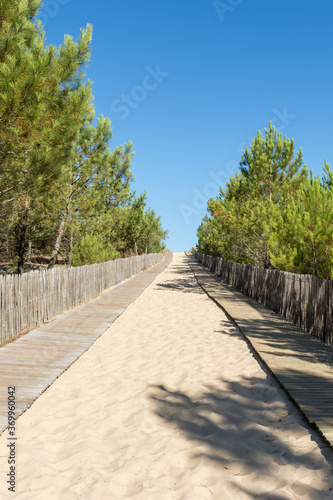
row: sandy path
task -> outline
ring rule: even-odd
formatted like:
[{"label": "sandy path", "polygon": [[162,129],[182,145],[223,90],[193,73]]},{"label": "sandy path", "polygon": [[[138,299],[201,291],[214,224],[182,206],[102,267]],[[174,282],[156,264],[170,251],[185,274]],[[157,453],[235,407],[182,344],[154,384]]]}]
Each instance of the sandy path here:
[{"label": "sandy path", "polygon": [[[2,473],[0,487],[1,498],[72,500],[79,498],[105,500],[121,498],[134,498],[140,500],[176,499],[180,500],[213,499],[315,499],[333,498],[332,464],[333,453],[318,440],[271,377],[266,374],[252,355],[244,340],[218,307],[203,293],[196,283],[183,255],[175,253],[172,265],[162,273],[89,350],[49,388],[17,422],[18,448],[18,465],[17,494],[9,493]],[[0,438],[1,472],[7,471],[7,431]]]}]

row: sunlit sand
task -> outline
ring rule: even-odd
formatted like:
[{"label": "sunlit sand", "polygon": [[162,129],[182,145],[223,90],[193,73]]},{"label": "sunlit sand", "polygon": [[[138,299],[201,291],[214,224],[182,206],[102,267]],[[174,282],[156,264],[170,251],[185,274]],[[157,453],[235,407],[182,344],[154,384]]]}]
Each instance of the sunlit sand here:
[{"label": "sunlit sand", "polygon": [[[74,363],[17,421],[18,455],[17,499],[101,499],[134,498],[139,500],[176,499],[181,500],[210,499],[235,500],[256,498],[313,500],[332,497],[331,453],[314,439],[303,419],[271,376],[264,372],[236,328],[198,286],[183,254],[175,254],[173,262],[112,325],[79,360]],[[7,470],[7,435],[6,430],[0,439],[1,471]]]}]

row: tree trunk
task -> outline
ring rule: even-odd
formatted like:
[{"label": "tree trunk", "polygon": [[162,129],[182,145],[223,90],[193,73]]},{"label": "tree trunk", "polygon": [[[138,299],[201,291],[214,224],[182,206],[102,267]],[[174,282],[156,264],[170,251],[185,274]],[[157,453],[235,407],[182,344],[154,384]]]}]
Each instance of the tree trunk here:
[{"label": "tree trunk", "polygon": [[32,255],[32,235],[34,231],[36,228],[36,227],[33,223],[33,225],[29,227],[28,246],[26,257],[26,262],[27,262],[31,263]]},{"label": "tree trunk", "polygon": [[27,223],[28,219],[29,207],[29,197],[27,197],[25,201],[25,204],[23,217],[20,234],[20,239],[19,243],[18,256],[19,257],[17,269],[18,274],[22,274],[24,270],[25,257],[26,241]]},{"label": "tree trunk", "polygon": [[69,267],[70,266],[72,265],[72,254],[74,238],[74,234],[73,230],[71,230],[70,237],[70,243],[69,250],[68,259],[67,263]]},{"label": "tree trunk", "polygon": [[10,252],[10,247],[9,242],[8,231],[7,233],[5,246],[6,250],[5,250],[7,258],[12,258],[11,253],[12,255],[12,249]]},{"label": "tree trunk", "polygon": [[27,259],[26,258],[27,262],[31,263],[32,251],[32,243],[31,238],[29,235],[28,244]]},{"label": "tree trunk", "polygon": [[313,240],[312,242],[312,249],[314,261],[314,266],[315,276],[318,276],[318,273],[317,258],[315,246]]},{"label": "tree trunk", "polygon": [[137,243],[135,240],[135,255],[138,255],[138,252]]},{"label": "tree trunk", "polygon": [[56,263],[60,247],[64,231],[67,218],[68,214],[68,209],[66,209],[63,214],[60,223],[54,247],[51,258],[48,265],[48,269],[52,269]]},{"label": "tree trunk", "polygon": [[266,244],[264,260],[264,267],[265,269],[269,269],[271,268],[271,264],[269,252],[269,248],[268,244]]}]

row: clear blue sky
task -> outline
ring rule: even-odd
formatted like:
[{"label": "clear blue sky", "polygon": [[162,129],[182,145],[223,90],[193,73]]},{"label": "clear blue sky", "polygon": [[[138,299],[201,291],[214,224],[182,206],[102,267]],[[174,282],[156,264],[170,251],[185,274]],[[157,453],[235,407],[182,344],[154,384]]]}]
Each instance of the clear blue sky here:
[{"label": "clear blue sky", "polygon": [[332,95],[333,67],[333,0],[219,0],[45,0],[40,16],[44,23],[48,43],[59,45],[65,33],[78,37],[79,29],[89,23],[93,25],[92,57],[86,72],[93,83],[97,116],[103,114],[112,120],[114,132],[111,148],[132,140],[135,153],[132,168],[135,178],[133,188],[138,192],[148,191],[148,203],[162,218],[163,227],[169,230],[168,247],[174,251],[186,250],[196,243],[196,230],[206,212],[206,200],[218,193],[218,189],[237,169],[243,148],[251,142],[258,129],[264,130],[271,119],[278,129],[294,140],[296,148],[302,148],[305,164],[317,174],[321,174],[324,157],[333,166],[333,106]]}]

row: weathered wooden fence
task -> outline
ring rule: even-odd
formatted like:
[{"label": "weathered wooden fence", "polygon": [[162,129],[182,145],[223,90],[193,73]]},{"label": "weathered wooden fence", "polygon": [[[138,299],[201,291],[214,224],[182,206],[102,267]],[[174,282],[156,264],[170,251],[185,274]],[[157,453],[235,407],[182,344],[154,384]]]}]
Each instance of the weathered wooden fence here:
[{"label": "weathered wooden fence", "polygon": [[60,314],[96,296],[105,290],[118,283],[161,261],[164,255],[159,253],[138,256],[110,261],[103,263],[78,267],[62,268],[56,268],[49,270],[34,271],[21,275],[0,276],[0,344],[27,330],[51,320]]},{"label": "weathered wooden fence", "polygon": [[253,299],[261,303],[291,321],[329,345],[333,346],[333,337],[332,333],[333,321],[333,281],[310,275],[300,275],[273,269],[269,269],[236,263],[221,258],[200,254],[194,250],[195,255],[199,262],[215,274],[221,277],[223,281]]}]

